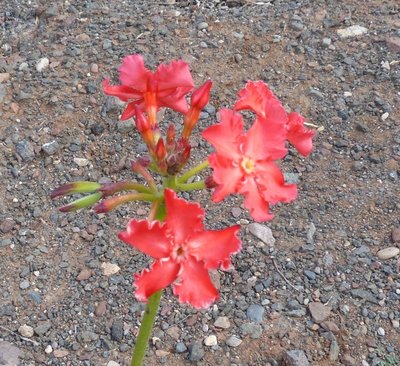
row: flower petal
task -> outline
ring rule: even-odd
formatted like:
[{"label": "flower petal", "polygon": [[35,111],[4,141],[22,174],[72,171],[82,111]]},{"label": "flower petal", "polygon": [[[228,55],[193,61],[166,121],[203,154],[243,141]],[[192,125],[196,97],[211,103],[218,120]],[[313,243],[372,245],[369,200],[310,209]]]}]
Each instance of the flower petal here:
[{"label": "flower petal", "polygon": [[290,202],[294,200],[297,196],[297,186],[294,184],[285,184],[284,177],[282,173],[276,164],[272,162],[265,162],[257,164],[257,182],[265,200],[271,204],[275,204],[279,202]]},{"label": "flower petal", "polygon": [[287,128],[288,128],[287,137],[288,141],[304,156],[307,156],[312,150],[312,140],[315,135],[315,131],[308,129],[304,127],[304,120],[302,116],[295,112],[293,112],[288,115],[288,119]]},{"label": "flower petal", "polygon": [[188,239],[193,233],[203,230],[202,220],[204,216],[204,211],[198,203],[190,203],[183,199],[178,198],[175,192],[170,189],[166,189],[164,194],[167,214],[166,217],[166,226],[168,231],[173,239],[174,243],[182,243]]},{"label": "flower petal", "polygon": [[214,146],[218,154],[221,154],[231,158],[233,160],[240,158],[240,147],[243,137],[243,120],[241,115],[229,109],[225,108],[219,112],[219,116],[220,122],[207,128],[202,132],[202,136],[211,144]]},{"label": "flower petal", "polygon": [[123,121],[128,119],[134,116],[136,112],[136,108],[141,101],[139,100],[138,102],[134,102],[128,103],[125,109],[120,118]]},{"label": "flower petal", "polygon": [[164,261],[160,261],[156,260],[152,265],[150,269],[143,270],[141,274],[134,274],[135,279],[134,286],[136,287],[135,296],[139,301],[146,302],[149,297],[159,290],[168,286],[176,279],[180,269],[180,265],[176,263],[169,260]]},{"label": "flower petal", "polygon": [[152,76],[152,72],[145,67],[143,57],[140,55],[129,55],[124,58],[122,63],[118,70],[119,70],[120,74],[119,78],[122,84],[129,86],[133,88],[142,93],[146,91],[147,87],[148,79]]},{"label": "flower petal", "polygon": [[146,220],[130,220],[127,226],[127,230],[118,234],[119,239],[136,248],[142,252],[154,258],[160,259],[161,258],[169,257],[171,246],[170,240],[166,234],[166,224],[161,225],[159,221],[154,221],[150,222]]},{"label": "flower petal", "polygon": [[246,180],[243,184],[239,191],[240,193],[245,195],[245,200],[244,204],[247,209],[249,209],[250,213],[254,220],[259,222],[263,221],[267,221],[271,220],[274,216],[269,213],[269,204],[264,198],[253,176],[248,176]]},{"label": "flower petal", "polygon": [[184,96],[180,97],[177,97],[178,93],[175,93],[170,95],[164,96],[159,96],[158,94],[158,107],[167,107],[172,109],[180,113],[185,114],[187,113],[188,109],[188,105],[186,100]]},{"label": "flower petal", "polygon": [[188,303],[198,309],[206,308],[210,306],[213,302],[217,300],[219,296],[217,291],[210,278],[207,270],[204,266],[204,264],[193,259],[189,259],[182,265],[178,276],[179,282],[173,285],[173,293],[178,296],[181,303]]},{"label": "flower petal", "polygon": [[190,254],[194,256],[199,261],[204,261],[205,268],[210,269],[215,269],[221,266],[225,267],[225,263],[229,262],[229,256],[235,254],[241,250],[241,242],[237,236],[240,226],[241,225],[236,225],[222,230],[210,230],[196,233],[191,237],[189,242]]},{"label": "flower petal", "polygon": [[255,160],[261,160],[269,158],[274,160],[283,158],[287,154],[286,141],[286,130],[283,124],[281,127],[276,124],[272,124],[258,118],[255,121],[246,134],[244,151],[244,155]]},{"label": "flower petal", "polygon": [[109,81],[110,80],[106,79],[103,82],[103,90],[105,94],[118,97],[121,100],[126,102],[129,101],[141,98],[141,94],[136,90],[128,86],[122,85],[113,86],[109,85]]},{"label": "flower petal", "polygon": [[211,167],[213,168],[213,179],[217,186],[213,194],[212,198],[214,202],[219,202],[223,200],[227,195],[237,192],[239,183],[243,177],[243,173],[239,166],[236,165],[229,159],[214,153],[210,155],[208,159]]},{"label": "flower petal", "polygon": [[179,98],[185,95],[193,89],[194,85],[192,77],[189,68],[188,64],[183,61],[179,60],[180,61],[172,61],[168,64],[163,64],[159,65],[154,75],[154,77],[157,83],[157,92],[160,97],[169,95],[177,92],[176,98]]},{"label": "flower petal", "polygon": [[257,115],[265,118],[267,116],[266,112],[266,108],[269,103],[279,102],[279,101],[272,92],[269,88],[267,84],[262,81],[251,81],[246,84],[245,88],[241,89],[238,93],[239,98],[234,107],[234,110],[250,110],[257,114]]}]

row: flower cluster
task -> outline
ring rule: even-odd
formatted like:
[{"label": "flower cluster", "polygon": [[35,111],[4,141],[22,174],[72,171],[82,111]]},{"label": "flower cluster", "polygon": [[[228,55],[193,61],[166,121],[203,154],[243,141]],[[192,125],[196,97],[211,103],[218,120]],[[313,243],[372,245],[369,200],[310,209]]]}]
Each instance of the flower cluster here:
[{"label": "flower cluster", "polygon": [[[155,259],[151,267],[135,275],[136,298],[143,302],[160,290],[171,285],[174,293],[182,303],[189,303],[197,308],[205,308],[218,298],[218,293],[209,276],[208,271],[218,269],[227,270],[231,265],[230,256],[241,250],[241,243],[238,237],[239,225],[220,230],[205,230],[202,223],[204,211],[198,203],[190,203],[178,197],[176,192],[208,188],[215,188],[211,199],[218,203],[230,194],[244,194],[245,204],[255,221],[271,220],[270,206],[279,202],[289,202],[296,198],[297,190],[295,185],[285,183],[284,177],[277,164],[288,152],[288,142],[306,157],[311,151],[314,132],[305,128],[303,118],[297,113],[287,113],[280,102],[264,82],[250,82],[239,92],[237,102],[232,109],[222,109],[219,113],[219,122],[205,129],[201,135],[217,150],[205,161],[181,174],[191,155],[190,136],[198,121],[201,111],[209,101],[212,82],[208,80],[196,90],[187,64],[181,60],[160,65],[154,73],[146,68],[141,55],[126,56],[120,68],[120,85],[111,86],[108,80],[104,80],[104,92],[128,103],[121,116],[121,121],[134,117],[134,123],[148,149],[149,155],[140,158],[132,163],[132,171],[146,180],[146,185],[128,181],[112,183],[76,182],[65,185],[53,191],[52,198],[73,194],[92,193],[61,208],[60,211],[71,211],[94,205],[95,212],[107,212],[123,203],[134,201],[143,201],[152,203],[148,220],[130,220],[126,230],[118,234],[121,240]],[[157,120],[159,108],[169,108],[183,115],[183,128],[178,137],[174,123],[169,124],[164,138]],[[249,110],[255,114],[254,121],[246,132],[240,110]],[[203,181],[191,182],[191,178],[210,166],[214,172]],[[153,177],[154,172],[162,176],[159,184]]]}]

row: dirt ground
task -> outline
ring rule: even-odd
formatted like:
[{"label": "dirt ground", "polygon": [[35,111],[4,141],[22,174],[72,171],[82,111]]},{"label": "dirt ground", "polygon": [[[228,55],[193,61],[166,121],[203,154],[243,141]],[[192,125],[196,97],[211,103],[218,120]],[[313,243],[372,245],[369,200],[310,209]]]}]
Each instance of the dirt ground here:
[{"label": "dirt ground", "polygon": [[[271,229],[276,243],[268,243],[255,236],[240,197],[230,197],[221,205],[212,204],[209,191],[185,196],[200,201],[207,211],[207,227],[220,228],[240,222],[243,251],[233,259],[234,270],[214,274],[222,298],[210,310],[198,311],[179,304],[168,289],[165,293],[145,365],[308,365],[304,359],[289,359],[290,351],[297,351],[315,366],[343,365],[400,366],[400,144],[400,7],[397,1],[306,1],[252,1],[248,0],[204,1],[45,1],[0,0],[1,17],[0,84],[0,364],[13,365],[1,360],[11,356],[9,351],[1,354],[4,345],[15,345],[14,355],[21,365],[128,365],[143,308],[133,297],[132,274],[148,266],[149,259],[120,242],[116,235],[131,217],[145,218],[149,207],[134,204],[122,206],[109,214],[96,214],[89,210],[64,215],[56,210],[64,201],[50,201],[50,191],[62,184],[75,180],[116,181],[131,178],[130,162],[145,153],[131,122],[118,122],[123,106],[102,93],[102,82],[106,77],[117,83],[117,69],[124,55],[142,53],[149,69],[173,59],[183,59],[189,64],[197,86],[209,78],[214,82],[210,105],[203,111],[197,132],[215,122],[218,109],[234,105],[237,91],[249,80],[265,80],[288,109],[298,111],[311,123],[322,127],[315,140],[315,150],[306,160],[292,150],[282,165],[288,181],[298,183],[299,197],[294,203],[274,206],[275,220],[262,224]],[[212,149],[199,135],[193,137],[193,164],[202,161]],[[309,311],[312,303],[322,303],[329,310],[322,323]],[[104,264],[118,265],[118,273],[104,275]],[[220,317],[227,317],[230,326],[221,329],[214,323]],[[206,346],[203,339],[216,334],[218,345]],[[258,322],[253,319],[251,304],[262,314]],[[390,254],[386,260],[381,250],[387,248]],[[166,114],[164,120],[176,119],[174,114]]]}]

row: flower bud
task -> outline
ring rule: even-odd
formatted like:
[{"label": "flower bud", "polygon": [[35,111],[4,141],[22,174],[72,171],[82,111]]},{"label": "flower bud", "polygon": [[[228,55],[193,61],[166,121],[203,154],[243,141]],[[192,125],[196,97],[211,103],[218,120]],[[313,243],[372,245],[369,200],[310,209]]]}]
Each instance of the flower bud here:
[{"label": "flower bud", "polygon": [[207,104],[209,100],[210,96],[210,91],[212,86],[212,82],[213,81],[209,80],[204,83],[204,84],[194,91],[191,97],[191,108],[195,108],[201,111]]},{"label": "flower bud", "polygon": [[174,149],[175,145],[175,138],[176,134],[175,132],[175,128],[174,124],[170,124],[167,131],[166,136],[166,147],[167,151],[171,151]]},{"label": "flower bud", "polygon": [[70,194],[83,193],[94,192],[98,190],[101,186],[101,184],[94,182],[78,181],[80,182],[75,182],[64,185],[59,187],[52,191],[51,196],[52,200],[53,199],[59,196],[72,195]]},{"label": "flower bud", "polygon": [[59,211],[64,212],[69,212],[74,211],[91,206],[102,198],[102,193],[95,193],[88,196],[86,196],[75,201],[67,205],[60,208]]}]

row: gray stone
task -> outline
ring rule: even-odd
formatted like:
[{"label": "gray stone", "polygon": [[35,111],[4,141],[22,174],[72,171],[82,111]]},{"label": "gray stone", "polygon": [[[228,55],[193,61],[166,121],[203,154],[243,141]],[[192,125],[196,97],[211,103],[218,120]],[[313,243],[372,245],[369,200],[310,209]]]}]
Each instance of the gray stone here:
[{"label": "gray stone", "polygon": [[252,323],[245,323],[240,326],[240,330],[243,335],[249,335],[251,338],[255,339],[259,338],[262,334],[262,330],[263,330],[262,326],[260,324]]},{"label": "gray stone", "polygon": [[16,151],[23,161],[32,161],[35,155],[33,147],[30,142],[26,140],[21,140],[23,141],[18,142],[16,146]]},{"label": "gray stone", "polygon": [[263,319],[263,317],[265,310],[263,306],[255,304],[253,304],[249,306],[246,311],[247,318],[251,321],[257,323],[261,323]]},{"label": "gray stone", "polygon": [[230,347],[234,348],[239,346],[242,342],[242,340],[236,336],[234,335],[233,335],[227,339],[226,344]]},{"label": "gray stone", "polygon": [[200,342],[196,341],[190,346],[190,350],[189,359],[190,361],[195,362],[200,361],[204,356],[205,352]]},{"label": "gray stone", "polygon": [[228,317],[222,316],[220,317],[218,317],[214,323],[214,325],[216,328],[227,329],[229,328],[231,324],[230,323]]},{"label": "gray stone", "polygon": [[20,289],[24,290],[30,287],[30,284],[28,280],[23,280],[20,284],[20,286],[19,284]]},{"label": "gray stone", "polygon": [[8,233],[9,232],[15,227],[16,223],[12,218],[6,218],[0,222],[0,231],[4,233]]},{"label": "gray stone", "polygon": [[257,223],[253,223],[248,225],[248,228],[251,234],[252,234],[269,246],[274,246],[275,242],[275,238],[273,236],[271,229],[267,226]]},{"label": "gray stone", "polygon": [[130,118],[129,120],[123,121],[118,121],[117,126],[117,130],[122,133],[128,133],[134,130],[134,125],[132,120]]},{"label": "gray stone", "polygon": [[0,103],[4,101],[3,100],[7,93],[6,90],[6,86],[1,84],[0,85]]},{"label": "gray stone", "polygon": [[312,280],[312,281],[316,279],[317,276],[315,272],[308,270],[304,270],[304,273],[306,277],[310,280]]},{"label": "gray stone", "polygon": [[311,302],[309,305],[309,309],[312,317],[313,319],[316,323],[320,323],[326,320],[330,315],[331,310],[330,307],[318,302]]},{"label": "gray stone", "polygon": [[42,337],[49,331],[51,327],[51,323],[46,321],[44,322],[43,322],[34,328],[34,332],[40,337]]},{"label": "gray stone", "polygon": [[124,333],[123,325],[123,321],[121,320],[115,320],[112,325],[111,330],[111,338],[116,341],[121,341],[123,337]]},{"label": "gray stone", "polygon": [[55,140],[52,141],[48,143],[46,143],[42,145],[42,150],[48,155],[52,155],[56,153],[59,149],[59,145],[57,141]]},{"label": "gray stone", "polygon": [[282,362],[282,366],[309,366],[309,362],[304,351],[300,350],[292,350],[290,351],[286,351],[283,356]]},{"label": "gray stone", "polygon": [[178,342],[176,345],[175,350],[176,353],[182,353],[187,351],[187,349],[186,345],[182,342]]},{"label": "gray stone", "polygon": [[19,348],[12,344],[8,342],[4,341],[0,341],[0,364],[3,366],[15,366],[20,364],[20,362],[19,357],[22,356],[22,352]]},{"label": "gray stone", "polygon": [[30,299],[31,297],[31,301],[32,299],[36,305],[40,305],[42,301],[41,297],[39,293],[35,291],[29,291],[31,292],[27,292],[29,293],[27,294]]},{"label": "gray stone", "polygon": [[200,22],[197,26],[198,31],[199,30],[203,30],[208,28],[208,23],[204,22]]},{"label": "gray stone", "polygon": [[340,350],[338,343],[336,341],[332,341],[330,345],[329,359],[332,361],[336,361],[337,360],[339,356]]}]

